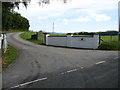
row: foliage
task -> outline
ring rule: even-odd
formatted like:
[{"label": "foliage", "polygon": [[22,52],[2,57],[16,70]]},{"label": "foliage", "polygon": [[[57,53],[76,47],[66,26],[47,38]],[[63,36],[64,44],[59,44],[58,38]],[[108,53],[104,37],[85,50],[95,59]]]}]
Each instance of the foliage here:
[{"label": "foliage", "polygon": [[102,36],[111,35],[118,35],[118,31],[112,30],[110,31],[109,29],[108,31],[102,32],[98,32],[98,34]]},{"label": "foliage", "polygon": [[14,29],[21,30],[28,30],[30,25],[29,26],[29,21],[24,17],[22,16],[18,13],[13,11],[13,10],[15,7],[19,7],[19,2],[3,2],[2,5],[2,30],[7,30],[7,31],[12,29],[13,31]]},{"label": "foliage", "polygon": [[72,33],[68,33],[65,35],[72,35]]},{"label": "foliage", "polygon": [[[28,29],[30,25],[29,26],[29,21],[24,17],[23,17],[19,14],[15,12],[14,13],[14,9],[16,6],[19,10],[19,6],[21,2],[27,9],[27,7],[29,4],[31,0],[21,0],[18,2],[13,1],[9,2],[3,2],[2,5],[2,30],[7,30],[7,31],[11,29],[14,30],[14,29],[23,30],[27,30],[28,32]],[[50,0],[39,0],[39,5],[43,6],[43,4],[50,4]],[[62,0],[63,3],[67,3],[67,0]]]},{"label": "foliage", "polygon": [[12,46],[8,45],[8,48],[5,54],[3,55],[2,60],[2,66],[3,70],[7,68],[10,64],[14,62],[17,56],[17,50]]},{"label": "foliage", "polygon": [[4,13],[3,11],[2,18],[3,18],[2,21],[3,24],[2,25],[3,30],[8,30],[6,31],[11,30],[19,30],[28,31],[30,24],[29,26],[29,21],[24,17],[23,17],[19,14],[16,12],[10,12]]}]

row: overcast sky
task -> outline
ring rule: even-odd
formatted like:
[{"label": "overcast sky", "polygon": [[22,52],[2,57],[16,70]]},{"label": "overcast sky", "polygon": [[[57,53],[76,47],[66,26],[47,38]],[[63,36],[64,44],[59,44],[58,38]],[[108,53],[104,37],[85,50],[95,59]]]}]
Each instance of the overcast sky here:
[{"label": "overcast sky", "polygon": [[68,0],[68,2],[69,3],[65,4],[61,2],[57,2],[57,0],[51,0],[51,4],[47,5],[39,6],[39,3],[38,5],[37,0],[31,0],[31,2],[27,9],[22,6],[24,5],[20,5],[20,10],[14,9],[18,12],[22,14],[21,15],[25,17],[29,20],[30,24],[30,30],[39,31],[39,30],[43,30],[48,32],[52,32],[53,22],[55,23],[55,32],[61,32],[65,33],[72,32],[78,32],[82,31],[93,32],[111,30],[118,30],[118,1],[120,0]]}]

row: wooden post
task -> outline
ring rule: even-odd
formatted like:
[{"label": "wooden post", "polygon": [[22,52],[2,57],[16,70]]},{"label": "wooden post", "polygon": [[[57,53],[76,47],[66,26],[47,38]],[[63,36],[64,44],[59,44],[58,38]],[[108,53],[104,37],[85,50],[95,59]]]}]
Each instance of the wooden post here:
[{"label": "wooden post", "polygon": [[99,46],[101,43],[101,36],[99,34]]}]

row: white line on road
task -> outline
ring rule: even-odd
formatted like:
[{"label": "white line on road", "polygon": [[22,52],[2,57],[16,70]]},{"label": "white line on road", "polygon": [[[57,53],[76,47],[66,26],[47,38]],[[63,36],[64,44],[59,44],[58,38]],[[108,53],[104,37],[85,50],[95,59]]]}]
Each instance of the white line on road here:
[{"label": "white line on road", "polygon": [[[40,78],[42,79],[38,79],[33,81],[28,82],[15,86],[8,88],[11,89],[21,87],[26,85],[34,83],[40,81],[47,80],[47,78]],[[7,88],[6,90],[8,90]]]},{"label": "white line on road", "polygon": [[64,74],[74,72],[80,70],[78,69],[83,69],[85,67],[79,67],[81,68],[73,69],[62,73],[60,74]]},{"label": "white line on road", "polygon": [[73,72],[78,70],[79,69],[75,69],[67,71],[68,73]]},{"label": "white line on road", "polygon": [[101,62],[97,62],[96,64],[100,64],[106,62],[104,61],[99,61]]},{"label": "white line on road", "polygon": [[[32,81],[21,84],[11,87],[5,90],[14,89],[12,88],[17,88],[30,84],[40,81],[47,80],[47,77],[43,78]],[[80,70],[78,69],[83,69],[85,67],[79,67],[81,68],[73,69],[62,73],[60,74],[64,74],[74,72]]]}]

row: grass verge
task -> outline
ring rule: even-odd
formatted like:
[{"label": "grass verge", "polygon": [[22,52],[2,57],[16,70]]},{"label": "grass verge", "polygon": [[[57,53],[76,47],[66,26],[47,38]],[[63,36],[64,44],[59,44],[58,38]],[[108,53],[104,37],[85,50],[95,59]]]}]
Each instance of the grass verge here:
[{"label": "grass verge", "polygon": [[11,64],[14,62],[17,56],[17,51],[13,46],[9,45],[8,46],[8,47],[7,51],[3,54],[2,59],[2,67],[3,71]]},{"label": "grass verge", "polygon": [[26,31],[16,30],[12,30],[6,31],[4,30],[0,32],[1,33],[11,33],[22,32],[28,32]]},{"label": "grass verge", "polygon": [[68,36],[65,34],[50,34],[50,36]]},{"label": "grass verge", "polygon": [[44,38],[43,34],[42,36],[40,36],[39,40],[33,40],[31,39],[31,35],[36,34],[36,32],[25,32],[19,35],[21,38],[34,43],[39,44],[43,44],[44,42],[43,43],[44,39],[42,38]]}]

